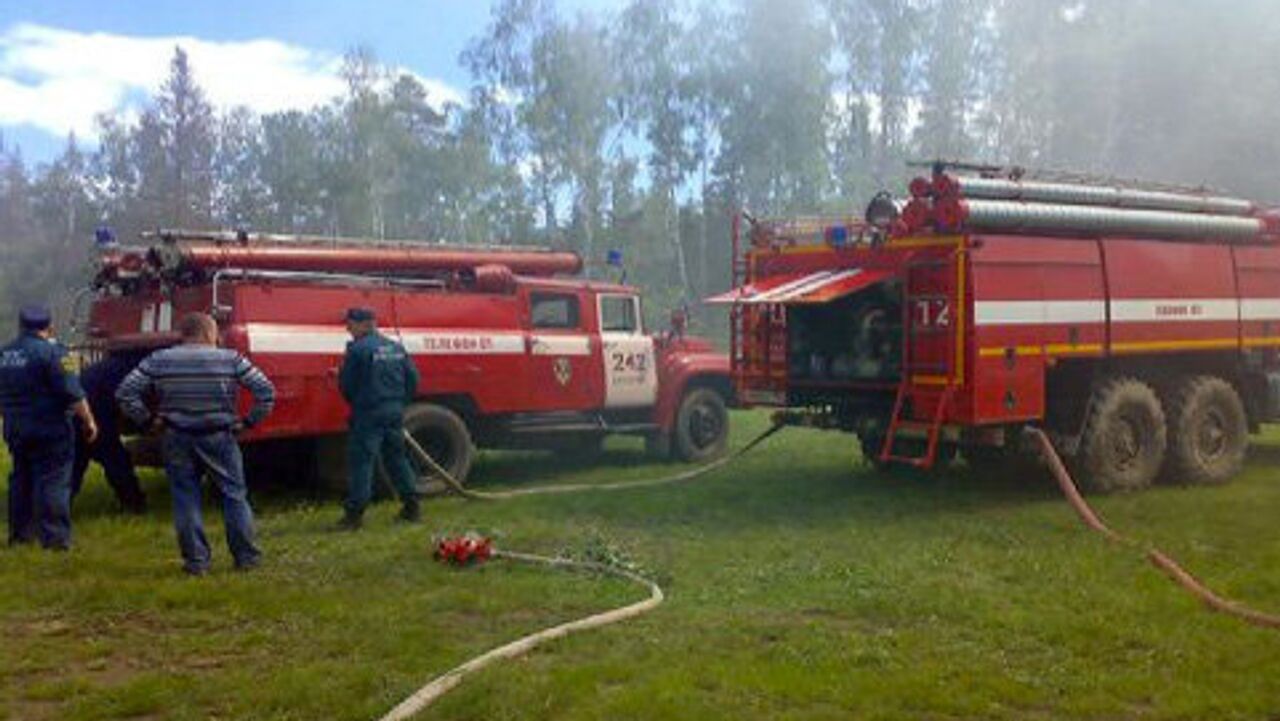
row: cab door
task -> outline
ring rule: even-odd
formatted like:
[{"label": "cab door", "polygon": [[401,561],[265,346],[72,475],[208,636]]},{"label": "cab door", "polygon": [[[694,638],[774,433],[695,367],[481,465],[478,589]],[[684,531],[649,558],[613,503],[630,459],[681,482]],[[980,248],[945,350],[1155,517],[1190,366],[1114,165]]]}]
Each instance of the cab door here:
[{"label": "cab door", "polygon": [[655,348],[653,338],[644,334],[641,322],[640,301],[637,296],[624,294],[600,294],[597,301],[602,349],[606,408],[626,408],[652,406],[656,401],[658,384],[655,363]]},{"label": "cab door", "polygon": [[594,359],[592,339],[584,322],[590,309],[584,309],[581,294],[571,290],[533,290],[528,293],[527,384],[530,401],[529,411],[589,410],[598,407],[599,390],[598,371]]}]

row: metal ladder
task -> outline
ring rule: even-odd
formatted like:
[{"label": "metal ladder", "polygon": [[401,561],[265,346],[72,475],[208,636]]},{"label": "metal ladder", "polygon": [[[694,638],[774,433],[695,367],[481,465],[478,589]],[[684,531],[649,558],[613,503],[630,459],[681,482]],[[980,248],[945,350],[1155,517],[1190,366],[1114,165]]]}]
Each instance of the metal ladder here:
[{"label": "metal ladder", "polygon": [[[890,422],[879,457],[882,463],[901,463],[924,469],[930,468],[936,460],[943,422],[953,397],[956,386],[950,382],[944,386],[929,421],[920,421],[904,417],[905,401],[912,385],[909,378],[904,378],[899,385]],[[925,430],[927,440],[923,456],[902,455],[893,453],[899,430]]]},{"label": "metal ladder", "polygon": [[[924,469],[930,468],[936,460],[943,425],[954,398],[958,385],[953,365],[958,341],[954,317],[944,326],[936,326],[918,330],[915,310],[922,300],[931,309],[929,303],[943,298],[954,316],[957,300],[954,288],[950,294],[930,293],[912,294],[909,279],[904,292],[903,312],[902,377],[899,383],[888,427],[879,456],[881,463],[900,463]],[[913,351],[918,333],[933,333],[946,334],[945,361],[923,364],[916,362]],[[902,430],[924,432],[926,441],[922,456],[894,452]],[[914,410],[907,401],[914,391],[915,396],[932,397],[935,402],[926,419],[915,417]],[[927,265],[936,266],[938,261],[908,267],[908,278],[911,271]],[[917,381],[921,374],[929,379],[932,388]]]}]

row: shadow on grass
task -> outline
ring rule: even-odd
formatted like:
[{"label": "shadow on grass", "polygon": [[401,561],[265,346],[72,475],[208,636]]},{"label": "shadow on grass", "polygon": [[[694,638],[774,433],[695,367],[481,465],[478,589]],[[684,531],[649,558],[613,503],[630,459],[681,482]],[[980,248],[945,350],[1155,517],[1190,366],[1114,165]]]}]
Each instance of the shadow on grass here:
[{"label": "shadow on grass", "polygon": [[[803,449],[799,459],[785,441],[776,441],[777,447],[766,446],[701,479],[667,486],[611,492],[532,497],[507,502],[523,504],[533,513],[586,523],[603,522],[646,527],[723,526],[838,526],[891,523],[910,516],[922,517],[952,515],[1054,501],[1059,497],[1047,473],[977,473],[960,463],[938,472],[881,471],[855,458],[834,465],[825,458],[805,459]],[[603,483],[659,477],[693,468],[689,465],[652,463],[642,451],[610,450],[592,463],[569,464],[549,453],[490,454],[478,468],[471,485],[476,488],[529,487],[560,482]],[[567,472],[589,468],[597,471],[588,478],[563,478]],[[608,475],[616,468],[616,479]]]},{"label": "shadow on grass", "polygon": [[[910,517],[944,517],[1057,500],[1057,492],[1045,471],[978,472],[960,462],[940,471],[878,470],[861,460],[846,436],[814,432],[795,432],[776,437],[748,455],[697,480],[666,486],[610,492],[530,497],[504,502],[498,517],[513,513],[591,523],[603,522],[664,528],[702,524],[726,526],[837,526],[891,523]],[[602,453],[587,457],[540,451],[484,452],[475,465],[470,484],[475,489],[531,488],[561,483],[607,484],[614,481],[650,479],[688,471],[695,465],[654,461],[637,439],[613,439]],[[254,508],[264,517],[310,505],[338,507],[342,492],[274,479],[252,485]],[[76,510],[77,518],[89,519],[117,514],[116,504],[99,472],[93,472]],[[162,472],[146,471],[142,475],[151,506],[150,516],[168,518],[170,498]],[[217,514],[217,492],[206,487],[206,513]],[[748,438],[760,424],[746,423],[744,433]],[[1262,447],[1261,451],[1280,455],[1280,446]]]},{"label": "shadow on grass", "polygon": [[1248,463],[1256,463],[1276,465],[1280,465],[1280,445],[1258,443],[1251,446],[1248,453],[1247,460]]}]

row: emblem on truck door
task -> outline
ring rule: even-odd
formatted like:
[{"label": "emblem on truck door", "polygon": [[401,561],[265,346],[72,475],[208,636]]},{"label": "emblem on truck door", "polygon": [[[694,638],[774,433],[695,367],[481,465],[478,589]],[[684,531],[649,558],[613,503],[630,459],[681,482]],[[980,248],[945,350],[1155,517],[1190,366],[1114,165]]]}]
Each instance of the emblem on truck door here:
[{"label": "emblem on truck door", "polygon": [[567,386],[572,377],[572,367],[570,361],[567,357],[559,357],[554,361],[553,368],[556,380],[562,386]]}]

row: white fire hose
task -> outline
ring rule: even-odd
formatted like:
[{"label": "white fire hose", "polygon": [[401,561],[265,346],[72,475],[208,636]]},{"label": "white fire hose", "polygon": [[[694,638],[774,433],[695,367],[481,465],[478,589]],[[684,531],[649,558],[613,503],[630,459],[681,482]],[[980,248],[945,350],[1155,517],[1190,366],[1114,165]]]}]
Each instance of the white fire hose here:
[{"label": "white fire hose", "polygon": [[[499,550],[495,550],[492,557],[548,567],[602,573],[629,580],[648,589],[649,597],[641,601],[541,630],[481,654],[433,679],[382,717],[379,721],[402,721],[412,718],[459,684],[467,676],[477,672],[499,660],[517,657],[544,643],[570,634],[619,622],[650,611],[664,601],[664,593],[657,583],[632,571],[612,565]],[[496,500],[540,494],[563,494],[588,491],[612,491],[657,486],[693,480],[720,468],[753,449],[784,426],[776,424],[737,451],[699,467],[660,478],[602,484],[566,484],[499,492],[480,492],[467,489],[427,453],[406,430],[405,437],[407,446],[416,457],[442,479],[449,488],[463,497],[475,500]]]}]

